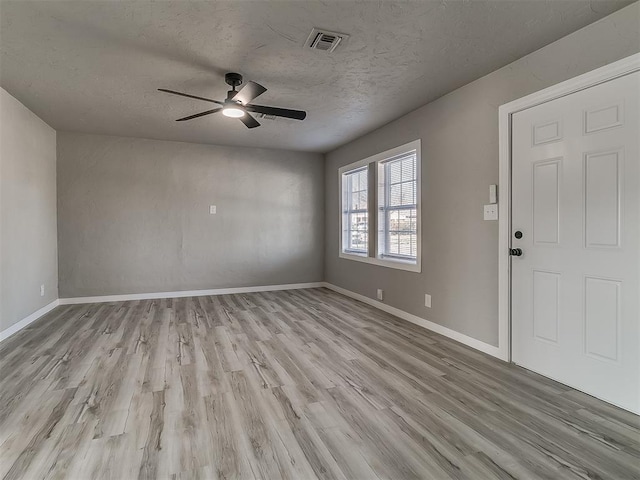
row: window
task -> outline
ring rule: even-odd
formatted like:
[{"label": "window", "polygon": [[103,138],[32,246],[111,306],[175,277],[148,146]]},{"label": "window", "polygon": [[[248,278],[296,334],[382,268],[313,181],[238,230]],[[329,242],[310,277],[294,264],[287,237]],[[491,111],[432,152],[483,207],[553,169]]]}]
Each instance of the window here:
[{"label": "window", "polygon": [[397,158],[378,163],[379,194],[378,199],[379,218],[378,223],[378,256],[382,258],[393,258],[416,261],[417,257],[417,200],[416,155],[415,152]]},{"label": "window", "polygon": [[343,230],[343,251],[354,254],[363,255],[367,255],[368,251],[368,171],[366,166],[346,173],[342,176],[343,188],[343,198],[342,202],[343,208],[342,220]]},{"label": "window", "polygon": [[[421,270],[421,252],[420,237],[421,233],[420,210],[420,140],[407,144],[343,167],[339,172],[342,189],[340,200],[341,224],[340,257],[395,268],[417,272]],[[377,208],[377,214],[369,214],[369,206]],[[374,239],[370,238],[369,232],[375,232]]]}]

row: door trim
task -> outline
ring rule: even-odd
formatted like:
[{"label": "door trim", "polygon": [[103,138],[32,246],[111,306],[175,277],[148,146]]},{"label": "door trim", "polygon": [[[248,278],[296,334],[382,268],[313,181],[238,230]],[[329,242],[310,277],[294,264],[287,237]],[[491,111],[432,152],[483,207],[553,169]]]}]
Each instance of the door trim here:
[{"label": "door trim", "polygon": [[499,183],[500,187],[499,198],[499,250],[498,255],[499,267],[498,318],[499,316],[498,357],[506,361],[512,361],[511,340],[511,275],[509,250],[511,246],[511,142],[512,115],[518,112],[594,86],[640,70],[640,53],[638,53],[584,74],[503,105],[499,107]]}]

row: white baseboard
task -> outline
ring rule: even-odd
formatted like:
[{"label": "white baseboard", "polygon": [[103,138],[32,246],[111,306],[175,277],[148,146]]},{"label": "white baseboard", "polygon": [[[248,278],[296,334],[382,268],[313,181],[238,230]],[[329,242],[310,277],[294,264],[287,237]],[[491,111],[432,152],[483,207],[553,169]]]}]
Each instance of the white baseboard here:
[{"label": "white baseboard", "polygon": [[325,282],[324,286],[328,288],[344,295],[355,299],[410,322],[459,342],[480,351],[503,360],[506,360],[499,348],[443,326],[378,301],[335,285]]},{"label": "white baseboard", "polygon": [[59,305],[113,302],[123,301],[217,295],[259,292],[300,289],[325,287],[342,294],[360,301],[400,318],[447,337],[480,351],[501,359],[506,360],[499,348],[468,336],[456,331],[378,301],[335,285],[325,282],[306,283],[228,288],[217,289],[182,291],[102,296],[67,298],[61,298],[54,301],[13,325],[0,333],[0,341],[4,340],[27,326]]},{"label": "white baseboard", "polygon": [[305,283],[274,285],[245,287],[237,287],[216,289],[146,293],[85,297],[65,298],[59,298],[60,305],[94,303],[117,302],[124,301],[187,297],[247,293],[299,289],[324,287],[324,282],[313,282],[309,283]]},{"label": "white baseboard", "polygon": [[60,300],[54,300],[54,301],[38,310],[34,312],[25,318],[19,321],[8,328],[0,332],[0,342],[8,338],[19,331],[26,327],[30,324],[44,315],[56,307],[60,304]]}]

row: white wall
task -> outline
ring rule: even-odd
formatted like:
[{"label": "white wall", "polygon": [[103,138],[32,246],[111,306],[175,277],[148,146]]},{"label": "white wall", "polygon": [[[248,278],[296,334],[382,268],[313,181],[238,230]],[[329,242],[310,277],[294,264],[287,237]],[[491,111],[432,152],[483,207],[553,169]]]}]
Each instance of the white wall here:
[{"label": "white wall", "polygon": [[[0,88],[0,291],[0,331],[4,330],[58,298],[56,198],[56,132],[6,91]],[[40,287],[44,283],[46,295],[40,296]]]}]

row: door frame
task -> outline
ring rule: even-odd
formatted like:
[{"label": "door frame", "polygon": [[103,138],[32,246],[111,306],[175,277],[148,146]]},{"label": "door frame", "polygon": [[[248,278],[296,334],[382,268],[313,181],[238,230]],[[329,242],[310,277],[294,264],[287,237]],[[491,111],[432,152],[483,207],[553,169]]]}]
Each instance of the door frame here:
[{"label": "door frame", "polygon": [[498,346],[498,357],[508,362],[512,362],[511,313],[511,259],[509,252],[511,245],[511,212],[512,190],[511,186],[512,116],[518,112],[632,73],[640,70],[640,52],[602,67],[500,106],[499,111],[499,200],[498,204],[499,212],[499,248],[498,257],[499,261],[498,308],[499,325]]}]

